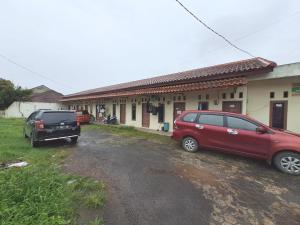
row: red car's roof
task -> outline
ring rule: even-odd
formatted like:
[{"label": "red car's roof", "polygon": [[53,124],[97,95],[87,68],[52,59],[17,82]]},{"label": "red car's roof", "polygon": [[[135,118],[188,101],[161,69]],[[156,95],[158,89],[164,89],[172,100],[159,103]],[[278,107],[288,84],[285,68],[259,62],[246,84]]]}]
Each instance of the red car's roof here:
[{"label": "red car's roof", "polygon": [[252,121],[257,123],[263,126],[264,126],[268,127],[272,129],[272,128],[267,125],[260,122],[246,115],[238,113],[228,112],[223,111],[219,110],[185,110],[183,113],[183,114],[187,112],[205,113],[219,114],[222,115],[228,115],[241,117]]},{"label": "red car's roof", "polygon": [[247,116],[242,114],[236,113],[228,112],[217,110],[186,110],[183,112],[190,112],[205,113],[210,113],[219,114],[234,115],[242,116],[247,117]]}]

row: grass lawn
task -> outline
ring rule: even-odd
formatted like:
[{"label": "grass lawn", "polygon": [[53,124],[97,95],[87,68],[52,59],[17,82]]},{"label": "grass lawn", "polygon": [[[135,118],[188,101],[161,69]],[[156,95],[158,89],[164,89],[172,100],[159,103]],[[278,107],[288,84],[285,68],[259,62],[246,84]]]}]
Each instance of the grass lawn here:
[{"label": "grass lawn", "polygon": [[[63,225],[68,224],[72,225],[77,224],[77,213],[78,208],[102,208],[105,200],[105,188],[103,183],[85,178],[68,175],[63,173],[60,166],[64,158],[71,152],[70,147],[66,146],[58,147],[45,147],[34,149],[30,147],[29,141],[24,138],[22,131],[24,121],[19,119],[0,119],[0,204],[0,225],[33,225],[37,224],[46,225]],[[2,166],[7,163],[22,161],[29,161],[29,166],[21,168],[15,168],[7,169]],[[103,223],[102,218],[94,218],[93,222],[88,220],[86,224],[91,224],[98,225]]]},{"label": "grass lawn", "polygon": [[131,126],[115,125],[93,124],[89,124],[91,125],[83,126],[82,128],[83,132],[85,129],[86,131],[91,130],[101,130],[112,133],[122,136],[127,137],[133,137],[145,139],[150,140],[157,143],[170,144],[175,142],[170,138],[170,137],[158,134],[141,131]]}]

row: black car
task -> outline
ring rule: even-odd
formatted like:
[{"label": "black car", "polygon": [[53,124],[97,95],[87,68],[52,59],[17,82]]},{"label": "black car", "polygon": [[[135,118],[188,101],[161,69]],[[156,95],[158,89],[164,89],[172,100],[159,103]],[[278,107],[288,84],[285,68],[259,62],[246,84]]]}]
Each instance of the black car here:
[{"label": "black car", "polygon": [[65,139],[70,138],[72,143],[76,143],[80,134],[80,125],[77,120],[75,111],[67,111],[60,110],[62,111],[46,110],[39,110],[32,113],[27,119],[24,128],[24,135],[26,138],[30,138],[31,143],[32,147],[36,147],[41,142],[61,139]]}]

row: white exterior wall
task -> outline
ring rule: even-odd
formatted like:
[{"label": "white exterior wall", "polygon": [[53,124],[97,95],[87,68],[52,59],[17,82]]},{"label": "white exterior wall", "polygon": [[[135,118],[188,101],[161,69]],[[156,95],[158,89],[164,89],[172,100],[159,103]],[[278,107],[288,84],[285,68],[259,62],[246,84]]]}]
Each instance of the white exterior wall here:
[{"label": "white exterior wall", "polygon": [[[190,92],[186,93],[186,109],[189,110],[197,110],[198,108],[198,103],[201,102],[208,102],[209,104],[209,110],[222,110],[222,107],[223,101],[241,101],[243,102],[242,107],[242,113],[246,114],[247,103],[246,105],[247,91],[247,86],[242,86],[240,87],[235,88],[219,89],[213,89],[204,91],[196,92]],[[239,93],[243,91],[243,98],[239,98]],[[226,95],[226,99],[222,99],[222,95],[224,92]],[[230,93],[234,93],[234,98],[230,98]],[[206,99],[206,95],[209,95],[209,99]],[[198,98],[199,95],[201,95],[201,99]]]},{"label": "white exterior wall", "polygon": [[[252,117],[265,124],[269,125],[270,115],[270,101],[288,101],[287,116],[287,129],[295,132],[300,133],[300,96],[292,96],[291,91],[293,83],[300,83],[300,76],[296,77],[283,78],[253,81],[249,82],[248,87],[248,93],[249,91],[248,100],[248,106],[247,115]],[[284,98],[283,95],[284,91],[290,92],[288,98]],[[270,96],[270,92],[275,92],[275,97],[271,99]]]},{"label": "white exterior wall", "polygon": [[[300,133],[300,96],[292,96],[292,87],[293,83],[300,83],[300,63],[291,63],[293,64],[282,65],[275,68],[273,72],[268,73],[261,75],[252,76],[249,78],[248,89],[248,104],[247,115],[252,117],[265,124],[269,125],[270,121],[270,101],[288,101],[287,118],[287,129],[295,132]],[[287,90],[289,94],[288,98],[283,98],[283,92]],[[271,99],[270,96],[270,92],[275,92],[275,98]]]},{"label": "white exterior wall", "polygon": [[[142,127],[142,104],[147,102],[145,99],[150,99],[150,102],[158,107],[159,102],[165,104],[165,122],[170,123],[170,132],[173,128],[174,117],[173,119],[174,102],[184,102],[186,106],[186,110],[198,110],[198,103],[202,101],[205,102],[209,102],[209,110],[222,110],[222,101],[242,101],[243,105],[242,109],[244,114],[246,113],[247,86],[240,86],[242,87],[223,89],[214,89],[205,91],[191,92],[184,93],[184,95],[180,94],[170,94],[160,95],[160,101],[156,101],[152,99],[148,96],[138,96],[123,98],[116,98],[104,101],[106,103],[95,101],[97,103],[91,102],[76,102],[70,104],[71,107],[78,105],[80,107],[86,105],[93,105],[93,115],[96,116],[96,104],[105,104],[106,110],[106,115],[112,115],[113,109],[113,101],[116,101],[116,115],[119,120],[120,118],[120,104],[124,104],[120,100],[126,101],[126,125],[131,126]],[[158,115],[154,115],[150,114],[150,124],[149,129],[157,130],[161,130],[163,123],[158,123]],[[136,119],[134,122],[132,119],[132,103],[136,103]],[[222,93],[226,93],[227,99],[222,99]],[[235,98],[231,99],[230,97],[230,93],[235,93]],[[243,97],[241,100],[239,97],[239,92],[243,92]],[[208,93],[209,98],[208,100],[205,98]],[[203,99],[199,100],[199,95],[201,95]],[[183,96],[185,96],[185,100],[183,100]],[[181,100],[177,100],[180,96]],[[165,101],[161,100],[165,97]],[[177,99],[174,101],[174,97]],[[144,99],[144,102],[141,100]]]},{"label": "white exterior wall", "polygon": [[33,112],[39,109],[49,109],[56,110],[65,109],[67,108],[63,105],[59,103],[50,103],[32,102],[13,102],[5,111],[5,115],[3,115],[7,118],[16,118],[27,117]]},{"label": "white exterior wall", "polygon": [[[186,110],[197,110],[199,102],[209,102],[209,110],[222,110],[222,101],[242,101],[242,113],[250,116],[268,125],[269,124],[270,106],[270,100],[289,100],[288,102],[287,129],[300,133],[300,96],[291,96],[292,83],[300,83],[300,63],[295,63],[276,67],[273,72],[249,76],[247,85],[234,88],[220,89],[213,89],[195,92],[187,92],[180,94],[170,94],[160,95],[161,100],[164,96],[165,101],[159,101],[165,104],[165,122],[170,123],[170,132],[173,128],[173,114],[174,102],[186,102]],[[105,101],[107,112],[112,115],[112,110],[113,100],[117,101],[116,108],[116,115],[119,120],[120,116],[120,99],[126,99],[126,125],[142,127],[142,98],[150,99],[150,96],[132,96],[134,97],[122,98],[116,98]],[[158,123],[158,116],[150,114],[150,129],[160,130],[163,125]],[[136,100],[136,121],[132,121],[131,111],[132,99]],[[86,104],[93,104],[93,114],[96,115],[96,107],[97,101],[93,101]],[[283,98],[283,91],[289,91],[289,98]],[[271,91],[275,92],[275,99],[270,99],[270,93]],[[150,100],[152,104],[156,105],[160,102]],[[239,98],[239,93],[243,91],[243,98]],[[226,99],[221,98],[223,93],[226,93]],[[233,99],[229,94],[235,93]],[[209,99],[205,99],[207,94],[209,95]],[[201,95],[201,99],[199,99],[199,95]],[[185,96],[185,100],[183,100],[183,96]],[[182,98],[179,101],[178,97]],[[71,103],[74,104],[81,104],[79,103]],[[176,100],[174,101],[174,96]]]}]

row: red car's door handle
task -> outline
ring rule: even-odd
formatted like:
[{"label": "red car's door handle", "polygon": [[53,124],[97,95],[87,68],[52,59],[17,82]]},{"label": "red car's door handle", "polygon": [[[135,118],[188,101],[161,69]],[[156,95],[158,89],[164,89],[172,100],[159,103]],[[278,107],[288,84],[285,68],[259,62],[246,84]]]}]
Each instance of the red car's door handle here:
[{"label": "red car's door handle", "polygon": [[227,132],[232,135],[237,135],[238,133],[238,131],[234,129],[227,129]]},{"label": "red car's door handle", "polygon": [[195,126],[196,128],[201,130],[204,129],[204,125],[196,124]]}]

